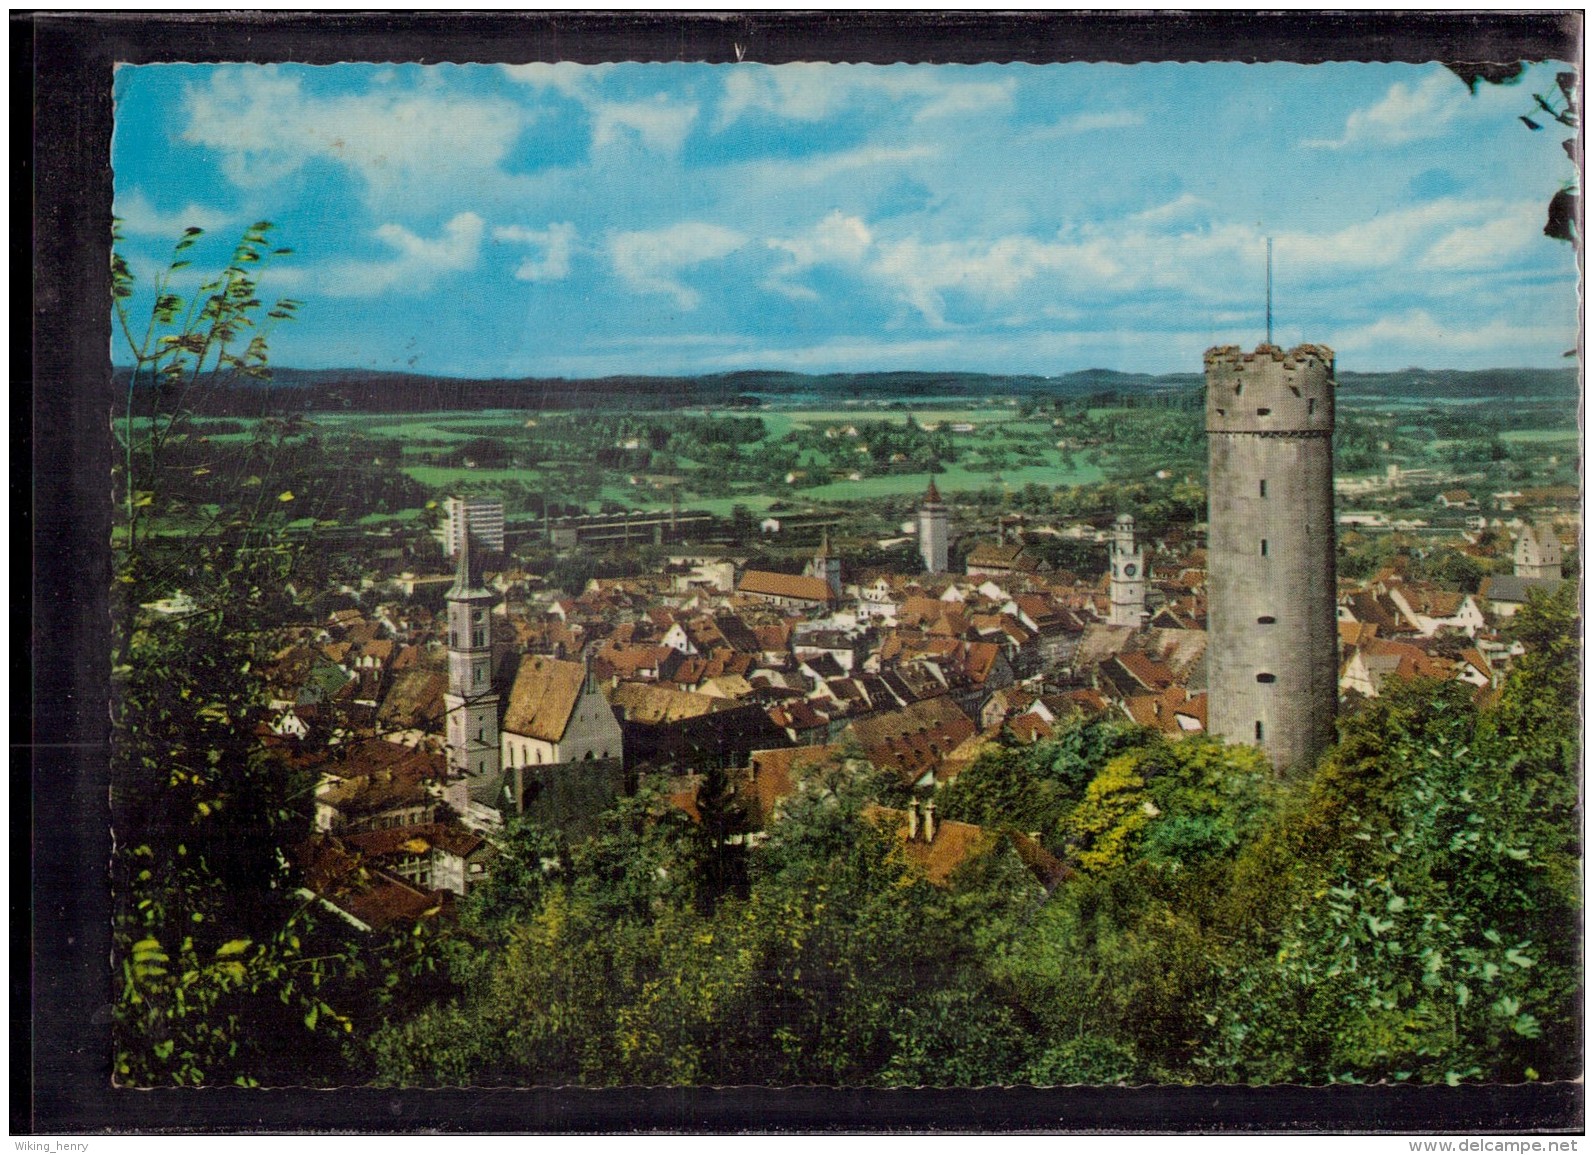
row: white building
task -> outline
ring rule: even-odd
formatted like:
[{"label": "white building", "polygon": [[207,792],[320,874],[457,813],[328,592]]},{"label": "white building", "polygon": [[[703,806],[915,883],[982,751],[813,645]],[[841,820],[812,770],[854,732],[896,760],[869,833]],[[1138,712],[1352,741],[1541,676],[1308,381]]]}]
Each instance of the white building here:
[{"label": "white building", "polygon": [[446,498],[443,507],[443,516],[438,532],[446,557],[454,557],[458,554],[467,523],[478,547],[488,552],[501,553],[505,547],[504,529],[505,525],[503,501],[499,498],[468,496]]}]

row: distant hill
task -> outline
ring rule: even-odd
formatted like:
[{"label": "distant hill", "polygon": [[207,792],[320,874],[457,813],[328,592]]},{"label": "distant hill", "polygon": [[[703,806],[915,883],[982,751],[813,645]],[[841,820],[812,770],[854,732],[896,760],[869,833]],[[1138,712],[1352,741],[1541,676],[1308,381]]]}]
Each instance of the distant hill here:
[{"label": "distant hill", "polygon": [[[902,372],[807,374],[778,371],[746,371],[691,377],[624,375],[593,379],[539,378],[499,379],[442,377],[400,372],[276,368],[270,382],[237,387],[210,398],[207,413],[239,415],[338,410],[385,412],[418,412],[457,409],[525,409],[744,407],[783,400],[828,403],[849,400],[896,401],[931,397],[975,399],[1018,395],[1086,399],[1198,390],[1203,382],[1200,373],[1148,375],[1094,367],[1054,377],[947,372]],[[1571,367],[1560,369],[1429,370],[1413,368],[1390,373],[1340,373],[1339,389],[1348,395],[1458,399],[1578,397],[1578,373]],[[126,369],[113,373],[113,385],[119,393],[127,383]]]}]

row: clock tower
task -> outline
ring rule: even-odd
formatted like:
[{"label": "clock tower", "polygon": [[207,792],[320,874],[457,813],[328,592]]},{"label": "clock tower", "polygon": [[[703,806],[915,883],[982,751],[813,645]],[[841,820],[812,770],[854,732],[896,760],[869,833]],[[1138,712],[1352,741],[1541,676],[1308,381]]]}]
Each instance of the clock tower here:
[{"label": "clock tower", "polygon": [[496,807],[501,786],[501,763],[499,721],[499,699],[493,688],[490,608],[496,597],[486,588],[475,559],[481,555],[480,541],[466,529],[460,539],[455,583],[447,593],[448,651],[448,687],[445,694],[447,754],[451,770],[465,778],[471,800]]},{"label": "clock tower", "polygon": [[1116,519],[1110,551],[1110,624],[1138,626],[1146,617],[1146,580],[1145,549],[1136,547],[1133,517],[1123,513]]}]

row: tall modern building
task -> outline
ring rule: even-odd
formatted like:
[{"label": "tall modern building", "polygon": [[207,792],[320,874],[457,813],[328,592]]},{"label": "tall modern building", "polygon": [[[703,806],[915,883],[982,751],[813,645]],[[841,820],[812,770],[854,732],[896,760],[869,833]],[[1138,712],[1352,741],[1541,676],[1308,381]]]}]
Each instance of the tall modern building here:
[{"label": "tall modern building", "polygon": [[493,690],[492,649],[490,609],[496,598],[486,587],[479,569],[480,548],[468,523],[458,553],[456,580],[446,595],[448,631],[448,684],[445,694],[447,758],[452,769],[465,777],[471,801],[497,807],[501,781],[501,750],[498,694]]},{"label": "tall modern building", "polygon": [[1116,519],[1109,558],[1110,568],[1110,624],[1139,626],[1146,616],[1146,586],[1147,578],[1144,548],[1136,546],[1133,516],[1123,513]]},{"label": "tall modern building", "polygon": [[918,518],[919,522],[919,545],[926,572],[934,574],[946,572],[948,562],[949,513],[932,478],[920,506]]},{"label": "tall modern building", "polygon": [[505,545],[505,522],[503,501],[498,498],[470,496],[445,498],[439,533],[446,557],[457,557],[463,543],[467,524],[479,547],[488,552],[503,552]]},{"label": "tall modern building", "polygon": [[1209,731],[1218,737],[1259,746],[1280,772],[1309,765],[1333,739],[1337,701],[1338,655],[1332,462],[1334,418],[1334,353],[1324,346],[1305,344],[1288,351],[1265,343],[1249,354],[1232,345],[1206,352],[1206,426],[1209,446],[1208,651]]}]

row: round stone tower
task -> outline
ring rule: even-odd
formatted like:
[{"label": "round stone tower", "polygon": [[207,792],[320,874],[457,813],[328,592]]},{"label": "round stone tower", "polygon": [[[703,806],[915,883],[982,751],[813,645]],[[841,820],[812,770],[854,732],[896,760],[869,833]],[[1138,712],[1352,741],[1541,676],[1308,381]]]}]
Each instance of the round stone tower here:
[{"label": "round stone tower", "polygon": [[1328,347],[1306,344],[1287,351],[1265,343],[1249,354],[1232,345],[1206,352],[1206,426],[1209,446],[1208,637],[1207,663],[1209,731],[1217,737],[1260,746],[1280,772],[1309,765],[1334,738],[1338,675],[1332,451],[1334,420],[1334,354]]}]

